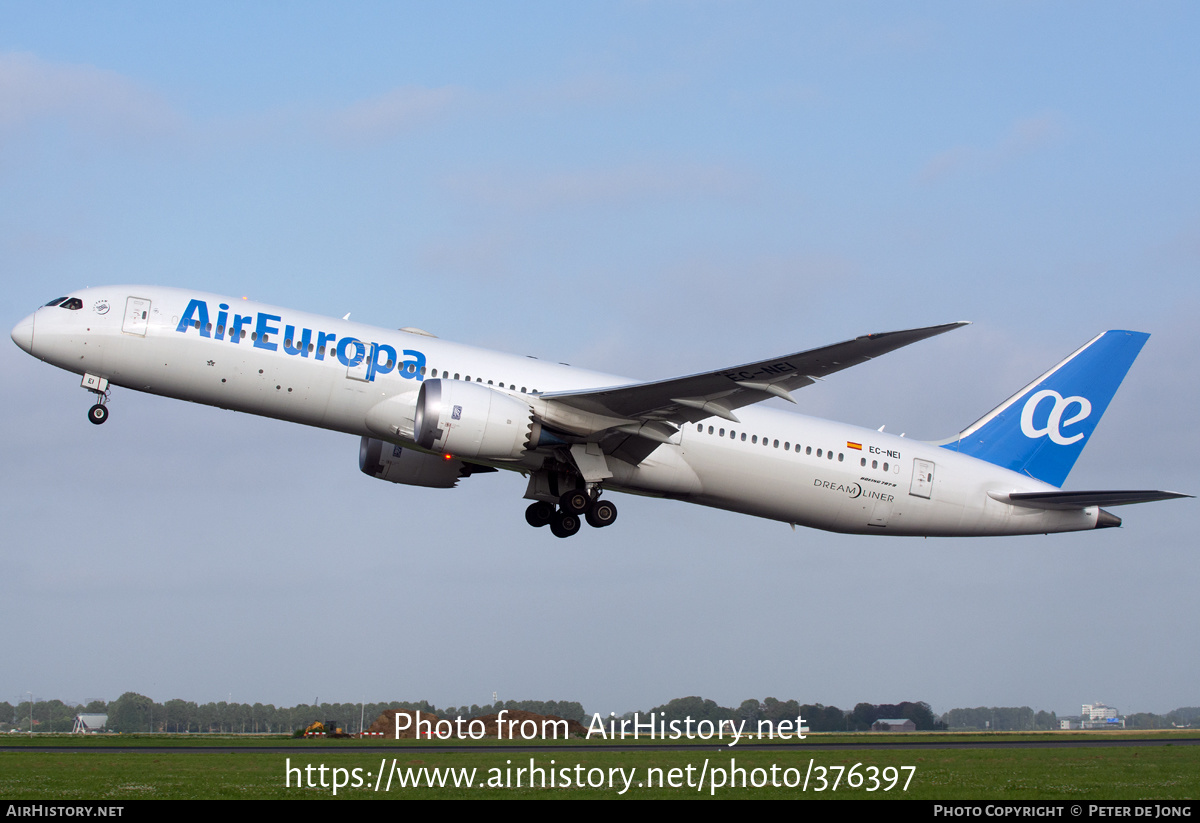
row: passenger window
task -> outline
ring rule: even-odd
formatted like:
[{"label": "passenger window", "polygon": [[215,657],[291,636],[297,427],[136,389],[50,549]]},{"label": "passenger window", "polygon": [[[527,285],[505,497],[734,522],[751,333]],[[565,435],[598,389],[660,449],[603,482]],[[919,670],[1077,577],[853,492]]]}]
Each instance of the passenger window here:
[{"label": "passenger window", "polygon": [[886,461],[883,465],[883,471],[887,472],[888,470],[889,472],[889,465]]},{"label": "passenger window", "polygon": [[817,457],[819,458],[823,456],[823,453],[822,449],[818,448],[816,454]]},{"label": "passenger window", "polygon": [[865,467],[866,465],[866,461],[865,456],[864,458],[860,458],[860,466]]},{"label": "passenger window", "polygon": [[[810,447],[812,446],[806,447],[805,452],[806,455],[811,455],[812,453],[812,447]],[[819,457],[819,453],[818,451],[818,455]]]},{"label": "passenger window", "polygon": [[757,444],[758,440],[757,434],[752,437],[752,442],[753,444]]},{"label": "passenger window", "polygon": [[[780,443],[777,439],[773,441],[773,447],[775,448],[779,448]],[[786,449],[786,444],[785,447]]]},{"label": "passenger window", "polygon": [[719,431],[719,436],[724,437],[725,433],[725,429],[721,428]]},{"label": "passenger window", "polygon": [[714,427],[710,425],[708,428],[708,434],[712,435],[714,432]]},{"label": "passenger window", "polygon": [[878,461],[876,460],[872,460],[872,463],[871,468],[873,469],[877,469],[878,467]]},{"label": "passenger window", "polygon": [[844,460],[844,453],[838,453],[838,462],[843,462]]}]

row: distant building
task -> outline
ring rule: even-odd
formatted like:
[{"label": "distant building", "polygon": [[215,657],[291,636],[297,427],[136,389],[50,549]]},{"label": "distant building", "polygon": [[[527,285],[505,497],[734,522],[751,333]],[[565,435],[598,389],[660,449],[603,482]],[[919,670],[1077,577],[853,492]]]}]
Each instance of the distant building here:
[{"label": "distant building", "polygon": [[1082,704],[1082,708],[1081,715],[1083,720],[1102,721],[1111,718],[1117,718],[1119,714],[1118,710],[1101,703],[1095,703],[1093,704]]},{"label": "distant building", "polygon": [[1124,719],[1119,716],[1118,710],[1101,703],[1082,704],[1081,719],[1078,728],[1086,729],[1125,728]]},{"label": "distant building", "polygon": [[72,730],[72,733],[95,733],[104,730],[107,722],[107,714],[78,714],[75,718]]},{"label": "distant building", "polygon": [[915,723],[911,720],[904,718],[896,718],[892,719],[878,719],[871,727],[872,731],[892,732],[905,731],[916,731]]}]

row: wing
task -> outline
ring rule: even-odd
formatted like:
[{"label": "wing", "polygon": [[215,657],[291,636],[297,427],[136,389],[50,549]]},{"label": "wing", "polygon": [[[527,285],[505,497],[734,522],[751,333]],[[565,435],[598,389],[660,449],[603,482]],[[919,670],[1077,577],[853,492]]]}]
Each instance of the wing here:
[{"label": "wing", "polygon": [[[777,396],[795,403],[789,393],[834,373],[919,341],[960,327],[968,323],[959,322],[937,326],[867,335],[821,348],[719,370],[666,380],[587,390],[545,393],[543,399],[589,413],[643,422],[636,433],[662,442],[673,433],[676,426],[714,416],[740,423],[732,410]],[[620,427],[632,434],[631,427]]]}]

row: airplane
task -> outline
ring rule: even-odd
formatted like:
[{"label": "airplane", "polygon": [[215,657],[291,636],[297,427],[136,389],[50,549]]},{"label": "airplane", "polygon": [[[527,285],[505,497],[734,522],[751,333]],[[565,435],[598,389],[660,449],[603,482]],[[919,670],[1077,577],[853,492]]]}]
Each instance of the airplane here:
[{"label": "airplane", "polygon": [[116,386],[358,435],[360,471],[402,485],[447,488],[476,473],[513,469],[528,476],[526,521],[563,539],[579,532],[583,522],[600,529],[614,523],[618,509],[603,491],[663,497],[832,532],[916,536],[1020,535],[1116,527],[1122,520],[1101,507],[1193,496],[1158,490],[1066,491],[1061,486],[1149,334],[1120,330],[1103,332],[957,435],[939,442],[924,442],[757,405],[770,397],[796,402],[791,393],[859,363],[967,324],[962,322],[861,336],[837,344],[680,378],[641,382],[443,340],[419,328],[386,329],[200,292],[153,286],[112,286],[86,289],[50,301],[17,324],[10,336],[28,354],[83,377],[81,386],[97,396],[87,415],[94,425],[108,420],[111,388]]}]

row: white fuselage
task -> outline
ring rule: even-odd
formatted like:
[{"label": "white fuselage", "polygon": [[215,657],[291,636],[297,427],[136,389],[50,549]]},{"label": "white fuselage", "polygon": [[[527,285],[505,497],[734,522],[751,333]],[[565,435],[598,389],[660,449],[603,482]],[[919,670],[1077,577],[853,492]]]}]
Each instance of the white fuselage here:
[{"label": "white fuselage", "polygon": [[[13,339],[37,357],[72,372],[101,376],[117,386],[358,435],[387,439],[411,448],[409,439],[369,423],[380,403],[411,417],[423,379],[470,380],[532,403],[540,393],[614,386],[632,382],[623,378],[457,344],[415,332],[395,331],[214,295],[161,287],[115,286],[74,292],[83,308],[43,307],[14,330]],[[612,459],[606,488],[662,496],[780,521],[839,532],[904,535],[959,536],[1042,533],[1095,528],[1099,509],[1045,510],[997,502],[988,492],[1048,491],[1052,486],[934,445],[770,408],[746,407],[738,410],[739,424],[717,417],[684,426],[678,436],[659,446],[638,466]],[[528,470],[541,464],[494,461],[497,468]]]}]

